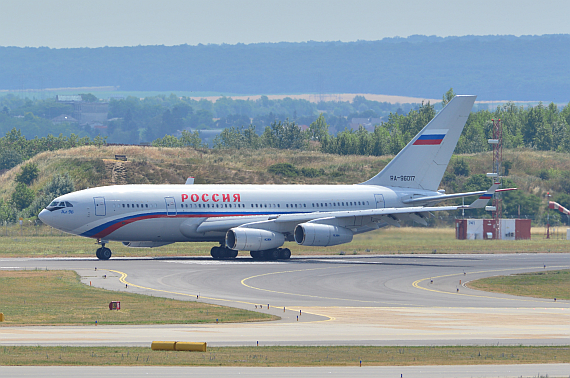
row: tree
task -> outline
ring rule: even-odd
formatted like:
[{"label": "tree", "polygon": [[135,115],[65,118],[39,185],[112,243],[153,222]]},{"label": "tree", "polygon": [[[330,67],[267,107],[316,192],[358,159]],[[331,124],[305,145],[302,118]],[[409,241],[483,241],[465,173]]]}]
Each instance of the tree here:
[{"label": "tree", "polygon": [[309,131],[310,139],[317,141],[321,141],[329,135],[328,128],[329,128],[322,112],[317,119],[310,124],[308,131]]},{"label": "tree", "polygon": [[86,94],[80,94],[81,97],[84,102],[97,102],[98,100],[98,98],[94,95],[90,93]]},{"label": "tree", "polygon": [[0,170],[5,169],[10,169],[19,164],[22,162],[22,156],[14,150],[8,149],[9,150],[5,150],[0,153]]},{"label": "tree", "polygon": [[442,102],[442,106],[448,105],[446,104],[449,103],[454,96],[455,98],[455,92],[454,94],[453,88],[450,88],[445,94],[443,97]]},{"label": "tree", "polygon": [[287,119],[285,122],[273,122],[270,126],[266,128],[262,136],[267,147],[282,149],[304,149],[306,146],[306,141],[303,133],[299,127],[295,122],[291,122]]},{"label": "tree", "polygon": [[11,197],[13,203],[17,210],[22,210],[26,208],[33,202],[34,198],[34,192],[23,183],[18,183]]},{"label": "tree", "polygon": [[36,180],[39,174],[39,170],[36,163],[29,163],[22,166],[21,172],[16,175],[15,182],[22,183],[29,186]]}]

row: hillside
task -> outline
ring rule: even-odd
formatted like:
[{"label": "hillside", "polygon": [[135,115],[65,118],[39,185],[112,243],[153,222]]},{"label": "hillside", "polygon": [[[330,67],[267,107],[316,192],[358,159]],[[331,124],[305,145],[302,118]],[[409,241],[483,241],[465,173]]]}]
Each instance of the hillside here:
[{"label": "hillside", "polygon": [[570,82],[567,64],[570,58],[570,35],[544,35],[540,36],[473,36],[440,38],[436,37],[414,36],[407,38],[389,38],[378,41],[283,43],[262,43],[245,45],[149,46],[61,49],[37,48],[0,47],[0,82],[3,89],[81,87],[114,87],[124,91],[174,91],[213,92],[219,94],[367,93],[436,98],[452,86],[459,93],[479,94],[479,100],[515,100],[565,103],[570,100],[568,89]]},{"label": "hillside", "polygon": [[[31,187],[37,193],[57,174],[68,173],[75,183],[76,190],[103,185],[126,184],[183,184],[188,176],[194,176],[197,184],[354,184],[364,181],[378,172],[388,163],[391,157],[349,156],[334,155],[311,151],[300,151],[265,149],[261,150],[196,150],[188,148],[173,148],[126,146],[110,146],[104,147],[87,146],[70,149],[42,153],[28,160],[37,164],[40,172],[39,177]],[[568,154],[527,150],[506,150],[503,159],[511,164],[508,180],[520,189],[520,195],[532,196],[535,201],[544,200],[547,191],[555,197],[564,198],[570,189],[570,158]],[[454,156],[442,185],[449,192],[469,189],[468,185],[474,185],[473,178],[490,170],[492,157],[490,153]],[[0,198],[8,199],[15,188],[14,177],[21,170],[18,166],[0,176]],[[288,163],[293,165],[293,171],[277,170],[283,174],[270,173],[269,167],[278,163]],[[453,174],[458,160],[465,160],[470,172],[465,176]],[[128,162],[114,161],[114,154],[126,154]]]}]

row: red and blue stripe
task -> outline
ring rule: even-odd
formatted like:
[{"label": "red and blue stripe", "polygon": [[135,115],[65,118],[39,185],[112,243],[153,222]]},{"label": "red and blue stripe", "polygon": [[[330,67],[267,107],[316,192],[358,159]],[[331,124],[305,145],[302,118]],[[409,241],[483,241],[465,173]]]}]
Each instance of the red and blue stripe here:
[{"label": "red and blue stripe", "polygon": [[423,134],[412,144],[415,145],[437,145],[441,144],[445,136],[445,134]]},{"label": "red and blue stripe", "polygon": [[105,237],[117,230],[132,223],[149,219],[164,218],[206,218],[219,217],[242,216],[268,215],[277,214],[283,214],[282,212],[278,213],[270,212],[255,213],[231,212],[218,213],[204,212],[196,213],[198,212],[187,213],[183,212],[179,212],[175,215],[167,215],[166,212],[158,212],[154,213],[149,213],[127,216],[111,220],[82,233],[79,235],[81,236],[100,239]]},{"label": "red and blue stripe", "polygon": [[485,199],[487,200],[492,198],[492,194],[488,194],[486,193],[482,195],[478,198],[481,199]]}]

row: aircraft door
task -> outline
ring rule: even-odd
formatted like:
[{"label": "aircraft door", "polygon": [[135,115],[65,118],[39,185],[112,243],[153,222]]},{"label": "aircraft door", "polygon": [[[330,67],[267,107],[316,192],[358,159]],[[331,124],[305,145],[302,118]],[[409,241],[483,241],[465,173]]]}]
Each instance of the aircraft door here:
[{"label": "aircraft door", "polygon": [[385,204],[383,195],[381,194],[376,194],[374,195],[376,204],[376,208],[385,208]]},{"label": "aircraft door", "polygon": [[174,216],[177,214],[176,203],[174,198],[172,197],[165,197],[166,207],[166,212],[167,216]]},{"label": "aircraft door", "polygon": [[104,197],[94,197],[95,215],[98,216],[105,216],[106,214],[106,208],[105,201]]}]

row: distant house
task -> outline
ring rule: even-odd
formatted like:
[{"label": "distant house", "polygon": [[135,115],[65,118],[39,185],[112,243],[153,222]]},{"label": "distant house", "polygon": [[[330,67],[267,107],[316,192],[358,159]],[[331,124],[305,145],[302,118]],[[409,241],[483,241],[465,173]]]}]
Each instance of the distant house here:
[{"label": "distant house", "polygon": [[83,102],[81,95],[59,95],[56,97],[56,101],[65,103],[72,104],[74,108],[73,115],[72,115],[76,122],[82,125],[88,124],[93,127],[95,125],[107,122],[107,118],[109,109],[109,104],[106,102]]},{"label": "distant house", "polygon": [[56,97],[56,101],[59,102],[80,102],[82,101],[82,97],[79,95],[57,95]]},{"label": "distant house", "polygon": [[377,125],[381,124],[382,120],[382,118],[352,118],[349,124],[349,127],[354,130],[358,130],[361,124],[367,131],[372,132],[374,131],[374,126]]},{"label": "distant house", "polygon": [[52,119],[53,124],[70,123],[76,123],[79,121],[70,115],[64,114],[62,114]]},{"label": "distant house", "polygon": [[310,128],[309,127],[308,125],[298,125],[298,127],[299,127],[301,131],[306,131]]}]

